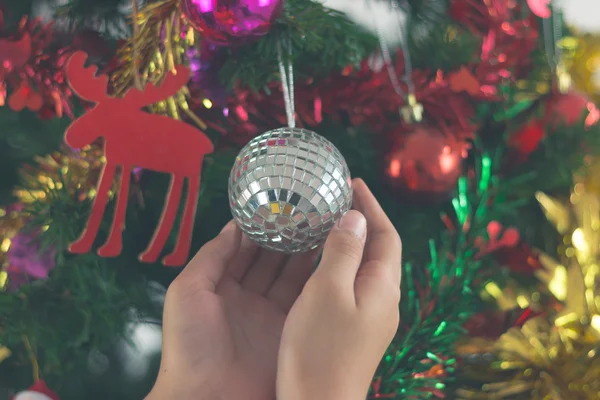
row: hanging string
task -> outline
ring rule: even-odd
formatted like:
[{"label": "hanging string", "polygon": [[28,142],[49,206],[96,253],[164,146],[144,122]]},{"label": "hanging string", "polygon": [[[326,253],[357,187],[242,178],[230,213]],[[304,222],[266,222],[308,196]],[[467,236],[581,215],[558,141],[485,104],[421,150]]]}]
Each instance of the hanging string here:
[{"label": "hanging string", "polygon": [[[411,14],[409,4],[405,4],[404,10],[406,11],[406,16],[404,20],[399,23],[400,32],[401,36],[400,41],[400,45],[404,60],[405,68],[404,81],[407,86],[408,94],[403,90],[391,59],[389,47],[380,24],[376,21],[376,29],[381,51],[388,74],[393,88],[397,95],[407,102],[407,106],[401,108],[400,111],[405,121],[410,122],[415,121],[420,122],[422,119],[423,109],[422,105],[418,103],[415,94],[415,90],[414,83],[412,79],[412,63],[408,45],[408,28]],[[398,7],[394,2],[394,8]]]},{"label": "hanging string", "polygon": [[543,31],[545,50],[548,64],[554,72],[561,61],[562,54],[560,47],[558,44],[562,38],[563,34],[562,29],[562,19],[558,8],[552,6],[552,17],[543,19]]},{"label": "hanging string", "polygon": [[[386,66],[391,83],[394,90],[400,97],[406,99],[407,95],[402,88],[391,59],[390,50],[384,35],[381,25],[382,24],[376,23],[377,34],[385,66]],[[407,86],[409,95],[415,92],[414,85],[412,78],[412,63],[408,46],[408,29],[409,23],[410,11],[408,8],[406,15],[406,19],[399,24],[401,34],[400,43],[405,65],[405,74],[403,79]]]},{"label": "hanging string", "polygon": [[555,61],[557,65],[562,58],[562,52],[561,48],[558,43],[563,39],[562,22],[562,15],[557,8],[553,8],[552,13],[553,28],[554,42],[554,51]]},{"label": "hanging string", "polygon": [[139,28],[138,11],[138,7],[137,0],[132,0],[132,7],[133,29],[133,34],[134,40],[132,47],[132,59],[133,69],[134,85],[138,90],[143,91],[143,86],[139,74],[139,60],[140,60],[138,47],[135,42],[137,40],[139,40]]},{"label": "hanging string", "polygon": [[294,82],[292,58],[292,50],[291,39],[288,37],[287,44],[288,55],[284,65],[284,59],[282,50],[281,41],[277,41],[277,51],[278,63],[281,81],[288,126],[294,129],[296,125],[295,116]]},{"label": "hanging string", "polygon": [[562,21],[561,14],[557,7],[552,7],[552,17],[543,20],[543,27],[544,43],[547,60],[556,81],[558,89],[561,93],[566,93],[571,89],[572,81],[566,64],[566,60],[563,54],[563,50],[560,43],[563,38]]}]

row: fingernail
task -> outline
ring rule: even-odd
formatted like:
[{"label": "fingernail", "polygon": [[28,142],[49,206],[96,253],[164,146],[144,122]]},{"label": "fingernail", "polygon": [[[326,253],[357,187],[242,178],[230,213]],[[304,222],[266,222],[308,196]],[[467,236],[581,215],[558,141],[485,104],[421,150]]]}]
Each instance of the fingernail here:
[{"label": "fingernail", "polygon": [[350,210],[341,218],[338,224],[339,228],[350,231],[356,236],[360,238],[364,237],[366,233],[366,220],[364,216],[359,212],[354,210]]},{"label": "fingernail", "polygon": [[224,226],[221,232],[222,233],[223,233],[227,231],[233,230],[235,228],[235,224],[234,220],[231,220]]}]

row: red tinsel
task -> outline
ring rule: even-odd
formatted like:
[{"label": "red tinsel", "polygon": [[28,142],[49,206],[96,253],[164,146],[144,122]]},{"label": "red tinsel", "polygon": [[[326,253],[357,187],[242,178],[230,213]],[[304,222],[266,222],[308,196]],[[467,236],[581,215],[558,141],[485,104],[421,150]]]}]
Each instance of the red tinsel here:
[{"label": "red tinsel", "polygon": [[[536,44],[537,32],[534,18],[522,16],[519,3],[509,0],[452,0],[450,12],[456,21],[481,39],[480,53],[474,55],[473,62],[449,72],[415,69],[412,75],[417,101],[423,105],[427,122],[434,125],[442,124],[450,128],[458,140],[464,139],[463,133],[474,131],[470,121],[474,114],[474,105],[482,101],[500,101],[498,87],[528,70],[529,55]],[[71,93],[64,80],[62,67],[71,50],[66,47],[53,48],[54,36],[51,24],[43,25],[39,19],[29,20],[24,18],[16,32],[0,40],[0,104],[5,103],[6,96],[17,96],[9,105],[16,109],[29,108],[44,116],[71,114],[69,100]],[[405,99],[397,95],[390,83],[386,68],[374,68],[368,59],[359,66],[347,68],[343,71],[318,82],[311,80],[296,83],[296,104],[297,118],[300,125],[317,126],[325,115],[350,121],[352,125],[366,125],[376,132],[388,132],[402,122],[398,114],[399,109],[406,105]],[[252,93],[247,90],[236,90],[223,110],[206,110],[197,102],[198,114],[204,114],[211,127],[229,136],[234,142],[243,143],[267,128],[285,125],[285,115],[279,83],[272,83],[269,95]],[[399,53],[393,66],[397,75],[402,77],[405,67],[403,57]]]},{"label": "red tinsel", "polygon": [[[18,111],[27,108],[38,113],[43,118],[66,115],[72,117],[72,107],[70,102],[71,92],[64,78],[63,66],[70,53],[69,47],[60,46],[56,44],[56,38],[51,24],[43,24],[40,18],[31,19],[24,16],[14,33],[4,33],[0,39],[0,105],[8,104],[13,110]],[[0,23],[0,32],[5,28]]]},{"label": "red tinsel", "polygon": [[[534,18],[522,16],[520,6],[511,0],[452,0],[450,12],[456,21],[481,39],[480,53],[474,55],[472,62],[450,72],[422,70],[415,69],[412,75],[417,101],[423,105],[427,122],[434,125],[442,124],[450,128],[458,140],[466,139],[464,134],[474,132],[470,121],[474,114],[474,105],[483,101],[501,101],[499,87],[522,75],[528,69],[530,53],[536,45],[537,35]],[[392,88],[386,68],[374,69],[370,60],[364,60],[359,67],[349,67],[337,74],[318,82],[311,80],[296,83],[296,114],[299,125],[318,126],[324,114],[336,119],[348,119],[353,126],[366,125],[376,132],[398,132],[398,123],[402,123],[398,110],[407,104]],[[247,90],[237,90],[230,99],[224,111],[225,122],[213,122],[210,126],[226,134],[234,141],[242,144],[267,129],[285,125],[285,113],[279,83],[272,83],[269,95],[253,93]],[[394,69],[398,76],[403,76],[405,67],[402,55],[397,53]],[[205,120],[217,120],[213,114],[205,116]],[[200,114],[216,112],[199,109]]]}]

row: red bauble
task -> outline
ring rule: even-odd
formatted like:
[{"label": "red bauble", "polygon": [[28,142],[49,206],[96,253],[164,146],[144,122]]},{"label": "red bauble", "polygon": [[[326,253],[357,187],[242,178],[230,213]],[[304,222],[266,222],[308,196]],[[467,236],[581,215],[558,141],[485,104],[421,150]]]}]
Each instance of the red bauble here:
[{"label": "red bauble", "polygon": [[206,40],[219,45],[237,45],[266,34],[270,29],[272,22],[280,15],[283,8],[283,0],[182,0],[183,8],[186,18],[192,27],[201,33]]},{"label": "red bauble", "polygon": [[549,98],[547,105],[547,121],[553,129],[561,125],[571,126],[581,121],[585,113],[589,113],[591,111],[588,106],[593,104],[589,98],[585,94],[575,91],[571,91],[564,94],[557,94]]},{"label": "red bauble", "polygon": [[415,125],[411,132],[400,132],[396,134],[401,140],[400,145],[393,149],[386,160],[386,174],[393,184],[415,194],[438,197],[447,194],[454,189],[463,171],[463,159],[467,156],[468,145],[443,132],[439,129],[425,124]]}]

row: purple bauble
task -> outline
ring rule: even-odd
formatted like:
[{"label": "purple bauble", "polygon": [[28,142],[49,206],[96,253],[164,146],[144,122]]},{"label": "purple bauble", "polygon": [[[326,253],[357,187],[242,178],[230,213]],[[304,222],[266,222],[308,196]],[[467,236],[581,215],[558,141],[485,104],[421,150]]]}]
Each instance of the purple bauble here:
[{"label": "purple bauble", "polygon": [[268,32],[272,23],[280,14],[283,8],[283,0],[182,0],[184,12],[187,20],[197,31],[201,32],[205,39],[215,44],[228,46],[241,44],[256,37],[264,35]]},{"label": "purple bauble", "polygon": [[223,56],[218,50],[222,48],[203,40],[200,49],[193,47],[189,48],[187,53],[192,74],[188,87],[194,97],[199,93],[202,97],[210,99],[213,104],[219,107],[224,107],[230,94],[229,90],[220,83],[218,75],[219,71],[225,60]]},{"label": "purple bauble", "polygon": [[9,266],[7,270],[9,277],[9,290],[15,290],[23,284],[36,280],[47,279],[49,273],[55,266],[55,261],[56,251],[54,247],[48,247],[43,249],[35,234],[26,234],[21,232],[12,238],[10,248],[7,255]]}]

